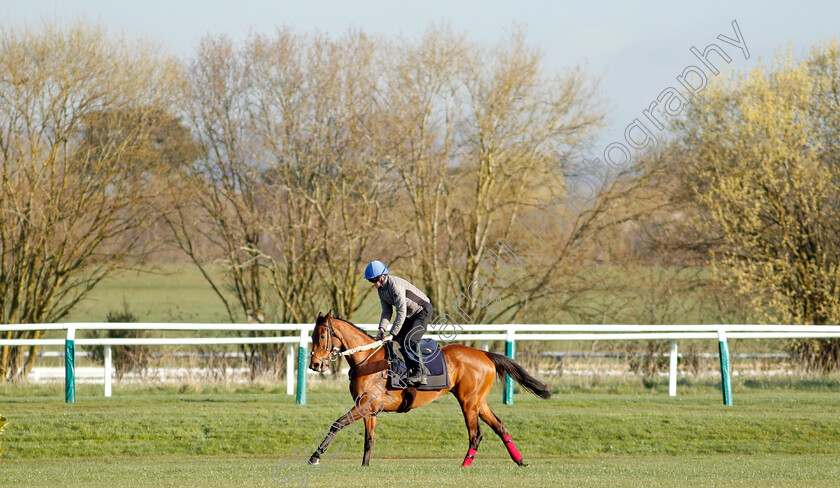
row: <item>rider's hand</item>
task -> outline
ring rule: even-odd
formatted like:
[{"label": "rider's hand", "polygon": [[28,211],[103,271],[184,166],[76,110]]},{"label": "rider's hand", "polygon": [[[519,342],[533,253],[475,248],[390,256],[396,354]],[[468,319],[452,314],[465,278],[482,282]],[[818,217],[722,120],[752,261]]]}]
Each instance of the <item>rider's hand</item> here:
[{"label": "rider's hand", "polygon": [[376,340],[378,341],[383,339],[385,335],[385,333],[384,329],[379,329],[378,333],[376,334],[375,339]]}]

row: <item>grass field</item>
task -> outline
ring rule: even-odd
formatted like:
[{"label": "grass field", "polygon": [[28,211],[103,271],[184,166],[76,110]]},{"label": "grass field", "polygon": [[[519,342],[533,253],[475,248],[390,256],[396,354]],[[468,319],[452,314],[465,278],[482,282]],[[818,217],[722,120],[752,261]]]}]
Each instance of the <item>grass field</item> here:
[{"label": "grass field", "polygon": [[[195,266],[188,263],[159,263],[149,272],[127,271],[116,272],[99,284],[71,313],[65,321],[70,322],[90,321],[95,322],[104,321],[109,310],[122,310],[125,303],[141,322],[228,322],[229,318],[221,301]],[[663,296],[662,276],[673,276],[680,271],[652,267],[631,273],[624,268],[598,267],[596,278],[589,277],[593,287],[586,296],[591,302],[587,308],[602,310],[605,315],[595,314],[611,323],[635,323],[627,319],[686,324],[721,320],[710,313],[702,314],[703,307],[695,307],[696,293],[678,297]],[[375,293],[369,293],[359,310],[354,313],[353,319],[360,323],[376,322],[379,316],[379,301]],[[626,282],[632,280],[633,287],[619,295],[607,290],[599,290],[598,283]],[[581,318],[567,312],[555,311],[548,321],[564,323],[579,323]],[[265,297],[267,318],[271,321],[277,307],[274,291],[266,290]],[[219,286],[224,286],[220,268],[209,267],[210,273],[217,277]],[[358,284],[362,292],[370,291],[370,286],[360,279]],[[642,310],[652,309],[656,312],[648,310],[650,317]],[[738,317],[731,317],[734,322],[740,321]]]},{"label": "grass field", "polygon": [[[371,468],[361,468],[362,432],[352,428],[340,434],[333,448],[341,452],[314,471],[302,462],[313,452],[316,437],[352,405],[341,380],[312,387],[307,407],[296,405],[282,385],[258,384],[240,387],[218,383],[192,383],[166,386],[115,384],[113,398],[103,398],[101,385],[78,385],[76,405],[64,404],[62,385],[0,385],[0,413],[10,420],[1,438],[0,488],[31,486],[229,487],[236,486],[381,487],[386,484],[443,487],[479,486],[662,487],[840,487],[840,472],[836,460],[840,452],[840,380],[836,377],[735,377],[735,407],[723,407],[716,377],[680,379],[679,396],[667,397],[667,379],[660,378],[652,389],[643,388],[639,380],[563,376],[550,380],[556,396],[547,402],[519,393],[513,406],[501,405],[501,391],[493,391],[490,404],[505,423],[530,466],[522,469],[511,463],[501,441],[487,427],[473,468],[459,468],[469,443],[460,409],[451,396],[411,413],[380,417]],[[141,322],[224,322],[228,320],[220,301],[192,267],[166,266],[162,274],[120,273],[96,289],[66,321],[103,321],[109,310],[122,310],[124,301]],[[782,342],[743,341],[744,349],[766,352],[782,347]],[[355,317],[356,322],[373,321],[377,305],[374,300]],[[682,349],[715,350],[713,340],[679,345]],[[575,350],[581,344],[555,343],[545,347]],[[730,348],[737,353],[742,341],[732,341]],[[529,349],[524,342],[520,354],[524,361]],[[598,349],[616,347],[603,341]]]},{"label": "grass field", "polygon": [[282,486],[271,479],[273,469],[293,487],[306,478],[306,487],[381,486],[388,484],[447,486],[599,486],[730,486],[839,487],[840,471],[836,460],[840,452],[840,400],[836,380],[815,382],[736,385],[735,407],[723,407],[714,384],[686,386],[675,399],[656,391],[624,388],[564,389],[549,401],[517,394],[515,406],[501,405],[499,390],[491,393],[491,406],[504,421],[531,466],[519,469],[510,461],[501,442],[487,427],[473,468],[459,468],[467,447],[466,431],[458,405],[451,396],[407,414],[391,414],[380,417],[371,468],[361,469],[362,430],[342,432],[333,447],[338,454],[314,472],[294,458],[296,451],[308,458],[318,435],[351,405],[349,393],[333,389],[312,389],[307,407],[299,406],[279,388],[257,385],[239,388],[220,386],[149,387],[118,385],[111,399],[102,398],[100,387],[81,385],[74,405],[63,404],[60,386],[0,385],[0,412],[10,420],[2,437],[3,453],[0,463],[0,487],[37,486]]},{"label": "grass field", "polygon": [[[223,304],[194,265],[170,263],[157,265],[154,272],[123,271],[115,273],[97,286],[71,313],[64,322],[103,322],[110,310],[122,311],[125,303],[141,322],[190,322],[209,323],[230,322]],[[368,299],[354,317],[357,322],[369,322],[379,318],[378,299],[374,294],[369,294]],[[269,316],[276,305],[272,303],[273,296],[270,292],[266,298]],[[223,280],[219,280],[219,285],[224,286]],[[313,322],[317,314],[316,310],[313,314]]]},{"label": "grass field", "polygon": [[155,272],[124,271],[116,273],[103,281],[72,311],[65,321],[70,322],[103,322],[109,311],[121,311],[125,303],[141,322],[193,322],[208,323],[229,321],[223,304],[195,267],[187,264],[166,264],[158,266]]}]

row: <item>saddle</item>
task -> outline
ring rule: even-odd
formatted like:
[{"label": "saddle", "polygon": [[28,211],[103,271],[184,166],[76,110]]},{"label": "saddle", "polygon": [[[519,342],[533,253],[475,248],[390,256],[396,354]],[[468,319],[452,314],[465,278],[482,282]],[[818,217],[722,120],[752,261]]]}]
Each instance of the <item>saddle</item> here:
[{"label": "saddle", "polygon": [[415,385],[408,382],[408,369],[406,364],[405,355],[409,353],[403,350],[397,342],[392,341],[386,344],[386,357],[389,362],[389,386],[395,389],[404,389],[413,387],[421,391],[431,391],[449,388],[448,370],[444,355],[436,341],[426,338],[419,342],[418,347],[423,357],[423,363],[428,371],[426,385]]},{"label": "saddle", "polygon": [[448,370],[445,359],[439,344],[432,339],[425,338],[420,341],[419,348],[423,356],[423,362],[428,372],[426,385],[415,385],[407,381],[408,371],[405,359],[407,352],[402,349],[398,342],[391,341],[385,344],[385,350],[386,360],[372,361],[349,371],[350,380],[356,377],[364,376],[388,369],[389,387],[393,389],[402,390],[414,388],[421,391],[431,391],[449,388]]}]

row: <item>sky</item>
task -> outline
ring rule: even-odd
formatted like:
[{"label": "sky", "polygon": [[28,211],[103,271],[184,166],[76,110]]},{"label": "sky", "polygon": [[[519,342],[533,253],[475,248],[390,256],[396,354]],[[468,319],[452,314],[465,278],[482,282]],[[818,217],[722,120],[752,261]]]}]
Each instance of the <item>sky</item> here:
[{"label": "sky", "polygon": [[[338,37],[352,27],[380,35],[418,37],[430,23],[446,23],[474,41],[491,44],[501,41],[515,23],[525,27],[528,41],[542,50],[548,72],[562,71],[579,63],[591,74],[601,77],[601,95],[607,108],[607,125],[592,147],[597,153],[612,141],[625,140],[624,130],[669,86],[679,87],[675,79],[689,66],[701,64],[689,49],[693,46],[702,52],[711,42],[720,46],[732,58],[729,64],[710,56],[731,69],[742,71],[760,62],[769,64],[776,50],[792,44],[795,54],[802,56],[816,43],[840,34],[840,1],[789,1],[576,1],[492,0],[476,1],[367,1],[196,0],[0,0],[0,26],[38,26],[42,21],[72,22],[80,18],[106,25],[112,32],[151,39],[165,44],[175,56],[190,57],[204,35],[226,34],[235,40],[242,40],[252,31],[271,33],[279,26],[289,26],[301,32],[316,30]],[[736,21],[749,54],[749,59],[736,47],[721,41],[718,35],[737,38],[731,22]]]}]

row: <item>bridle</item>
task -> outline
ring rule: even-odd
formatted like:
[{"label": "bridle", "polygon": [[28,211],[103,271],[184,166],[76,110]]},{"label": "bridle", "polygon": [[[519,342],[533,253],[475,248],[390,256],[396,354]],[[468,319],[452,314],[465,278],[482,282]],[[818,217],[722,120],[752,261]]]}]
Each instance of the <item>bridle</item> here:
[{"label": "bridle", "polygon": [[329,335],[329,340],[328,345],[326,349],[315,349],[310,353],[310,357],[314,357],[316,352],[327,352],[328,354],[327,359],[331,361],[337,360],[339,356],[340,347],[337,346],[333,347],[333,338],[334,338],[341,343],[341,339],[336,336],[330,318],[327,318],[326,323],[321,325],[325,325],[328,331]]},{"label": "bridle", "polygon": [[358,367],[364,364],[380,349],[384,346],[384,342],[378,341],[365,346],[361,346],[348,350],[344,352],[340,352],[340,347],[336,346],[333,346],[333,337],[343,345],[343,342],[335,333],[329,317],[323,325],[327,328],[329,335],[329,342],[327,348],[323,349],[314,349],[310,353],[310,357],[314,357],[316,352],[328,352],[328,361],[336,361],[339,357],[349,355],[356,352],[375,348],[375,350],[370,354],[360,363],[355,367]]}]

